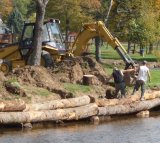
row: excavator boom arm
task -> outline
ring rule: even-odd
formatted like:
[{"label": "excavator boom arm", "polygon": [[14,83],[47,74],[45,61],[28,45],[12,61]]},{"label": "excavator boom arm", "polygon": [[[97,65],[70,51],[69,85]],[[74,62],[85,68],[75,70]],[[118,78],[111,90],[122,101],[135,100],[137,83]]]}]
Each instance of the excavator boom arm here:
[{"label": "excavator boom arm", "polygon": [[87,44],[89,40],[97,36],[101,37],[101,38],[109,44],[112,48],[116,50],[122,59],[126,64],[126,66],[130,66],[130,65],[134,66],[134,62],[131,58],[127,53],[125,49],[122,45],[117,38],[113,37],[112,35],[106,27],[104,23],[101,21],[96,21],[98,22],[89,23],[85,23],[83,26],[83,28],[78,35],[72,46],[71,52],[76,56],[79,56],[85,51],[86,47]]}]

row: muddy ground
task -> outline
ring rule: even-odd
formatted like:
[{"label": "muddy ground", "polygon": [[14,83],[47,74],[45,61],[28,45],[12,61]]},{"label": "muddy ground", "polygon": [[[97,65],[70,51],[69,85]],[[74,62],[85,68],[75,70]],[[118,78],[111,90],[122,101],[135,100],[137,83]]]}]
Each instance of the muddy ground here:
[{"label": "muddy ground", "polygon": [[[105,97],[107,92],[107,95],[112,96],[114,93],[114,88],[108,84],[106,84],[106,80],[109,76],[101,64],[97,62],[93,56],[86,56],[82,57],[78,57],[73,59],[68,60],[64,60],[63,62],[56,64],[54,68],[46,68],[39,66],[27,66],[23,68],[16,68],[10,73],[6,75],[0,73],[0,100],[17,100],[21,99],[28,103],[40,102],[57,99],[65,98],[69,98],[86,94],[97,98],[101,97]],[[83,75],[88,74],[94,75],[92,81],[92,86],[85,86],[88,90],[86,91],[77,89],[77,92],[69,90],[69,86],[73,88],[78,85],[79,88],[84,88],[83,84]],[[109,60],[107,64],[109,64],[112,66],[123,65],[123,61],[117,61]],[[156,63],[152,63],[151,66],[155,67]]]}]

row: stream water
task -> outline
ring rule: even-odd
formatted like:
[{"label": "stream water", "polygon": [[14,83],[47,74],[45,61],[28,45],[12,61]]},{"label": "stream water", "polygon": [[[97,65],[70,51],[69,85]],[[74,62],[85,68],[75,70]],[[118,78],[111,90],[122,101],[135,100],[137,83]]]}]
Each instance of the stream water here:
[{"label": "stream water", "polygon": [[0,129],[0,143],[160,143],[160,116],[151,116],[153,117],[145,118],[124,118],[107,122],[105,122],[98,124],[99,125],[84,122],[80,123],[65,123],[67,124],[52,127],[48,126],[44,127],[40,129],[36,129],[36,128],[28,130],[16,129]]}]

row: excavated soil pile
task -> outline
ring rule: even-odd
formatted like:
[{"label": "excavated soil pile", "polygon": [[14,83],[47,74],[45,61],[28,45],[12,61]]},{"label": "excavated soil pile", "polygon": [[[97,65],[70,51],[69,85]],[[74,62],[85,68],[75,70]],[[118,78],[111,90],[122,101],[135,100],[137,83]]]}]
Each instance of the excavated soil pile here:
[{"label": "excavated soil pile", "polygon": [[[10,73],[6,76],[4,76],[2,72],[1,75],[0,83],[2,87],[5,87],[3,92],[1,93],[4,93],[3,97],[7,95],[8,97],[8,92],[10,92],[13,94],[17,94],[22,93],[22,95],[26,95],[23,93],[25,91],[22,88],[22,92],[19,88],[21,86],[18,86],[18,92],[17,91],[17,83],[15,83],[16,85],[16,90],[14,90],[14,86],[9,83],[15,80],[21,85],[31,86],[41,88],[47,89],[49,91],[58,95],[62,98],[67,98],[72,97],[72,93],[71,93],[65,89],[64,84],[65,83],[83,84],[83,75],[88,74],[94,75],[93,82],[93,86],[96,86],[96,93],[102,93],[102,89],[103,88],[105,95],[105,90],[106,86],[105,84],[105,80],[107,76],[101,64],[97,63],[94,57],[90,56],[86,56],[82,57],[79,57],[71,59],[64,60],[60,63],[56,64],[54,68],[47,68],[39,66],[26,66],[23,68],[18,68],[14,69],[12,73]],[[101,89],[100,89],[101,91],[97,91],[99,86]],[[6,83],[8,84],[4,84],[5,81],[11,81]],[[7,93],[6,89],[9,89]]]},{"label": "excavated soil pile", "polygon": [[105,84],[105,80],[107,76],[102,66],[96,61],[94,57],[90,56],[86,56],[82,57],[77,57],[69,60],[65,60],[58,64],[57,64],[55,68],[50,70],[51,75],[55,78],[62,82],[64,82],[77,83],[82,84],[83,75],[87,75],[89,74],[94,75],[93,84],[96,85],[101,85]]},{"label": "excavated soil pile", "polygon": [[94,58],[95,57],[86,56],[84,57],[80,57],[67,60],[65,60],[57,64],[56,64],[54,68],[46,68],[39,66],[27,66],[23,68],[19,68],[15,69],[14,70],[8,77],[16,77],[20,83],[27,84],[31,84],[35,86],[42,87],[48,87],[48,88],[52,87],[56,88],[61,88],[61,82],[77,83],[82,84],[83,75],[88,74],[94,75],[94,80],[93,84],[97,85],[101,85],[105,83],[106,75],[106,74],[103,68]]}]

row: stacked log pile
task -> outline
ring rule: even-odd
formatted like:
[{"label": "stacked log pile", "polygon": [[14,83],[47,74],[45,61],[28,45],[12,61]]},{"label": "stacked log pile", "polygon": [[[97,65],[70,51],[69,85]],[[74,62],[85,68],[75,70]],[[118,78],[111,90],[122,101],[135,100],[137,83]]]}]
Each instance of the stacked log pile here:
[{"label": "stacked log pile", "polygon": [[[49,121],[68,120],[76,120],[90,117],[98,114],[98,107],[96,103],[91,103],[90,101],[90,97],[86,96],[81,96],[81,97],[66,99],[50,101],[51,102],[32,104],[26,104],[24,109],[15,110],[18,111],[19,112],[14,112],[16,111],[11,109],[10,108],[10,112],[6,112],[7,111],[3,110],[4,112],[0,112],[0,124],[5,124],[24,123],[31,123],[45,121]],[[17,104],[15,104],[15,107],[12,106],[13,109],[16,108]]]},{"label": "stacked log pile", "polygon": [[92,98],[88,96],[84,96],[73,98],[65,99],[50,101],[43,103],[25,104],[25,102],[18,100],[19,101],[0,102],[0,124],[27,123],[41,122],[44,121],[75,120],[82,119],[95,116],[107,115],[115,115],[124,114],[137,113],[141,111],[148,110],[157,106],[160,106],[160,91],[154,91],[156,92],[146,94],[145,97],[146,100],[142,101],[139,100],[139,96],[132,96],[125,99],[96,99],[94,103],[91,102],[93,102]]}]

